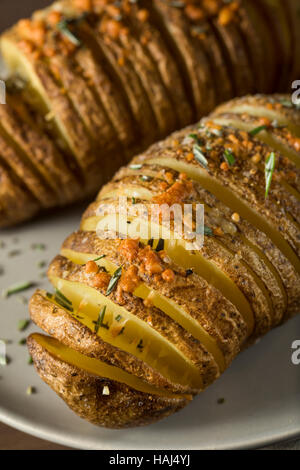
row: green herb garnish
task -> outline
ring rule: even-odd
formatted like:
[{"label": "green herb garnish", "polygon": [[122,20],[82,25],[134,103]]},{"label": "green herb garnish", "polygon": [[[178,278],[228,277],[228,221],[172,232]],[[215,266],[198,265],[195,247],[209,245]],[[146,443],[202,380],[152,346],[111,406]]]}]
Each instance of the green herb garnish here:
[{"label": "green herb garnish", "polygon": [[69,28],[69,27],[74,21],[66,19],[64,19],[57,24],[57,27],[61,33],[63,35],[71,42],[76,46],[80,46],[82,43]]},{"label": "green herb garnish", "polygon": [[153,248],[154,239],[153,238],[149,239],[149,240],[147,244],[152,248]]},{"label": "green herb garnish", "polygon": [[207,168],[208,164],[208,162],[204,154],[201,149],[201,147],[197,144],[196,143],[193,147],[193,151],[195,159],[205,168]]},{"label": "green herb garnish", "polygon": [[266,125],[262,125],[260,126],[259,126],[251,130],[249,133],[251,136],[255,136],[256,135],[262,131],[267,129],[267,126]]},{"label": "green herb garnish", "polygon": [[101,310],[99,314],[99,316],[97,321],[95,325],[95,330],[94,330],[97,335],[98,332],[100,327],[103,326],[103,322],[106,311],[106,306],[104,306]]},{"label": "green herb garnish", "polygon": [[106,255],[104,254],[100,256],[99,257],[92,260],[93,261],[95,262],[100,260],[106,257]]},{"label": "green herb garnish", "polygon": [[233,166],[235,162],[235,158],[231,150],[229,149],[225,149],[223,156],[225,160],[228,164],[229,166]]},{"label": "green herb garnish", "polygon": [[35,387],[31,386],[29,386],[26,391],[27,396],[28,395],[31,395],[35,393],[36,393],[36,391]]},{"label": "green herb garnish", "polygon": [[47,264],[47,262],[45,261],[39,261],[37,264],[38,268],[42,268],[41,269],[45,267]]},{"label": "green herb garnish", "polygon": [[271,152],[269,156],[267,158],[265,164],[265,181],[266,185],[265,194],[265,198],[267,198],[271,184],[273,174],[275,167],[275,153],[273,152]]},{"label": "green herb garnish", "polygon": [[23,338],[19,340],[18,344],[21,345],[25,345],[26,343],[26,338]]},{"label": "green herb garnish", "polygon": [[28,365],[32,365],[33,364],[33,360],[31,356],[29,356],[27,362]]},{"label": "green herb garnish", "polygon": [[136,203],[136,198],[134,197],[132,197],[132,204],[135,205]]},{"label": "green herb garnish", "polygon": [[143,342],[143,340],[141,339],[138,344],[137,346],[137,350],[138,348],[141,352],[142,351],[144,347]]},{"label": "green herb garnish", "polygon": [[121,315],[117,315],[115,318],[115,319],[118,323],[122,318],[122,316]]},{"label": "green herb garnish", "polygon": [[280,104],[281,104],[285,107],[292,108],[293,106],[293,105],[292,101],[282,98],[284,99],[281,99],[279,100]]},{"label": "green herb garnish", "polygon": [[211,238],[214,234],[213,231],[210,227],[201,225],[197,227],[196,232],[197,234],[201,234],[207,236],[211,236]]},{"label": "green herb garnish", "polygon": [[19,331],[23,331],[29,326],[30,322],[30,320],[28,319],[21,319],[20,321],[19,319],[18,325],[18,329]]},{"label": "green herb garnish", "polygon": [[141,169],[143,165],[141,164],[133,164],[128,167],[133,170],[137,170]]},{"label": "green herb garnish", "polygon": [[6,297],[8,297],[12,295],[23,291],[33,287],[35,286],[35,283],[30,281],[26,281],[28,282],[22,282],[18,284],[13,285],[3,292],[3,296]]},{"label": "green herb garnish", "polygon": [[114,272],[111,278],[106,292],[106,296],[110,295],[116,287],[119,280],[121,276],[122,272],[122,266],[121,266]]},{"label": "green herb garnish", "polygon": [[164,249],[164,240],[160,238],[157,245],[155,249],[156,252],[158,252]]},{"label": "green herb garnish", "polygon": [[67,304],[72,306],[72,302],[58,289],[55,289],[56,297],[60,298],[63,302]]},{"label": "green herb garnish", "polygon": [[142,175],[140,178],[142,181],[149,182],[153,180],[153,177],[146,175]]},{"label": "green herb garnish", "polygon": [[31,247],[33,250],[37,250],[44,251],[46,249],[46,245],[42,243],[34,243],[36,244],[32,244]]}]

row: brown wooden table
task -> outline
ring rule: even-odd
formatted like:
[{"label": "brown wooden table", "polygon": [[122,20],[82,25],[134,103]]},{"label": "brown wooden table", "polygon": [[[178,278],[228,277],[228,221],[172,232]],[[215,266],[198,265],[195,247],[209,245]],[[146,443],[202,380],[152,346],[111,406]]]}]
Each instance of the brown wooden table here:
[{"label": "brown wooden table", "polygon": [[70,450],[69,448],[61,446],[36,438],[24,433],[18,431],[1,423],[0,424],[0,450]]}]

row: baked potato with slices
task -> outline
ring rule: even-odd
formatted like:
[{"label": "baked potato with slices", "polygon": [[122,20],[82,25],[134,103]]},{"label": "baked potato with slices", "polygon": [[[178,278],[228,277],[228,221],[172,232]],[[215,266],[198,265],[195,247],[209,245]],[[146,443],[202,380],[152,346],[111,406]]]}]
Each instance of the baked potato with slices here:
[{"label": "baked potato with slices", "polygon": [[[34,335],[28,339],[28,346],[38,373],[66,402],[80,416],[98,425],[110,427],[124,427],[150,423],[184,407],[192,398],[216,380],[230,365],[239,352],[300,311],[300,268],[299,251],[300,229],[299,146],[300,111],[286,95],[259,95],[236,99],[221,106],[197,124],[174,133],[134,158],[129,165],[120,169],[84,212],[79,230],[70,235],[62,245],[60,253],[49,266],[48,275],[54,292],[36,291],[30,302],[31,319],[50,336]],[[175,204],[181,208],[186,204],[204,206],[204,226],[200,224],[193,211],[186,223],[189,230],[204,235],[204,242],[190,246],[189,231],[178,235],[175,217],[166,218]],[[127,202],[127,211],[120,210],[120,196]],[[158,217],[153,217],[155,204],[159,207]]]},{"label": "baked potato with slices", "polygon": [[0,50],[9,72],[7,105],[0,108],[0,134],[1,210],[0,227],[9,226],[27,219],[48,208],[61,206],[95,195],[102,183],[107,181],[121,165],[156,141],[208,114],[219,104],[236,96],[258,92],[267,93],[287,91],[293,81],[299,77],[299,42],[300,20],[297,11],[300,6],[300,0],[223,1],[185,0],[179,3],[168,0],[116,1],[59,0],[44,10],[35,12],[31,19],[22,20],[0,36]]}]

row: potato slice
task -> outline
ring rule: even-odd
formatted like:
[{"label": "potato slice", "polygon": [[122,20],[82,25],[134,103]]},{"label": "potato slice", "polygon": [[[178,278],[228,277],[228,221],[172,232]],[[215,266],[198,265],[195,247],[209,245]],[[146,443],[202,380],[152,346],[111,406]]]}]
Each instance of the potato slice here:
[{"label": "potato slice", "polygon": [[[95,324],[91,322],[87,316],[84,316],[80,313],[71,312],[60,305],[44,291],[37,290],[31,299],[29,307],[31,319],[35,322],[38,327],[55,338],[63,344],[89,357],[101,360],[112,365],[123,369],[148,383],[166,390],[174,392],[182,392],[186,391],[186,387],[171,381],[141,359],[127,352],[104,340],[101,335],[95,333]],[[117,322],[114,326],[114,330],[116,335],[123,327]]]},{"label": "potato slice", "polygon": [[143,382],[137,378],[117,368],[106,364],[98,360],[89,358],[63,345],[54,339],[43,335],[33,334],[27,340],[28,347],[35,366],[40,376],[66,403],[75,413],[96,425],[112,428],[120,428],[150,424],[179,410],[189,403],[191,396],[187,395],[173,395]]},{"label": "potato slice", "polygon": [[[181,127],[185,126],[193,120],[193,116],[192,109],[187,96],[179,68],[165,41],[160,29],[156,26],[150,4],[145,5],[146,9],[141,5],[132,3],[128,16],[130,26],[134,31],[137,39],[139,43],[143,44],[144,48],[153,62],[153,64],[159,73],[163,84],[173,104],[173,113],[176,118],[176,123],[173,124],[173,128],[180,126]],[[144,15],[141,20],[139,15]]]},{"label": "potato slice", "polygon": [[286,1],[282,1],[283,5],[286,10],[288,14],[289,28],[291,29],[292,37],[292,41],[291,45],[293,61],[292,59],[292,68],[290,78],[289,77],[290,82],[299,79],[300,73],[300,30],[298,22],[299,16],[300,0],[288,0]]},{"label": "potato slice", "polygon": [[19,155],[17,160],[9,156],[7,162],[24,181],[28,188],[41,203],[45,207],[65,204],[73,200],[79,189],[78,181],[68,167],[68,163],[52,141],[45,133],[44,128],[40,129],[37,125],[38,118],[35,114],[31,115],[30,108],[28,103],[24,103],[23,94],[11,94],[7,92],[7,105],[0,108],[1,127],[8,138],[8,142],[6,146],[2,143],[1,147],[3,155],[8,152],[8,156],[15,148],[15,153]]},{"label": "potato slice", "polygon": [[[74,311],[80,310],[78,321],[89,321],[89,327],[94,328],[93,321],[97,321],[102,307],[106,306],[105,321],[110,328],[99,328],[98,333],[105,341],[143,360],[175,384],[177,383],[189,388],[189,390],[198,390],[203,388],[203,384],[211,382],[216,376],[217,371],[215,362],[212,357],[203,346],[182,328],[159,310],[151,306],[146,307],[141,300],[134,297],[130,294],[123,293],[121,300],[117,291],[113,291],[112,295],[106,296],[106,288],[98,289],[93,288],[93,276],[87,276],[85,268],[74,264],[59,255],[51,264],[48,274],[52,284],[62,292],[72,303]],[[115,334],[115,326],[119,333],[123,330],[117,320],[117,326],[114,319],[120,315],[123,320],[125,329],[121,334]]]},{"label": "potato slice", "polygon": [[230,69],[230,73],[234,84],[235,95],[240,96],[244,95],[250,91],[250,94],[256,90],[255,86],[253,71],[248,58],[244,42],[238,27],[232,22],[223,26],[216,18],[213,23],[216,33],[225,51]]},{"label": "potato slice", "polygon": [[[142,299],[146,300],[170,317],[201,342],[214,357],[222,371],[228,365],[241,345],[246,331],[246,327],[241,316],[221,294],[192,272],[179,268],[169,260],[167,264],[162,262],[165,270],[172,269],[175,274],[173,282],[160,282],[148,275],[140,273],[140,285],[134,290],[133,295]],[[67,238],[60,253],[77,264],[84,264],[102,255],[106,255],[96,263],[100,266],[104,266],[111,275],[121,263],[127,269],[131,266],[119,253],[119,242],[112,240],[100,240],[95,233],[78,232]],[[207,306],[212,302],[213,297],[216,302],[215,308],[211,309]],[[200,306],[196,308],[191,299],[197,299]],[[139,264],[137,260],[131,264],[139,268]]]},{"label": "potato slice", "polygon": [[[22,149],[18,148],[5,132],[4,133],[0,126],[0,137],[1,153],[2,159],[11,170],[19,179],[26,188],[28,192],[32,194],[32,196],[40,208],[49,208],[58,203],[57,199],[49,187],[40,179],[39,175],[29,159],[28,161]],[[9,106],[5,106],[6,115],[9,115]],[[2,119],[4,113],[0,112]]]},{"label": "potato slice", "polygon": [[271,122],[275,121],[276,125],[287,127],[295,136],[300,137],[300,114],[291,101],[290,96],[281,94],[283,95],[261,95],[247,96],[242,98],[238,98],[231,101],[230,105],[224,104],[218,107],[214,112],[219,114],[228,112],[238,114],[247,114],[259,118],[268,118]]},{"label": "potato slice", "polygon": [[22,183],[7,167],[0,154],[0,202],[1,200],[0,209],[0,227],[4,227],[13,225],[24,220],[24,203],[26,203],[26,217],[35,215],[40,210],[40,206],[37,202],[26,189],[23,189]]},{"label": "potato slice", "polygon": [[[212,197],[205,191],[195,187],[197,195],[189,198],[189,203],[204,203],[205,224],[213,230],[215,241],[225,246],[238,257],[242,259],[246,266],[250,268],[261,280],[265,287],[260,290],[267,289],[272,300],[273,308],[273,324],[276,325],[280,323],[287,308],[287,297],[283,283],[277,271],[272,265],[262,250],[253,245],[251,241],[246,238],[247,231],[244,236],[231,219],[231,212],[224,207],[218,209],[216,201],[212,201]],[[141,180],[140,172],[144,169],[136,170],[137,175],[124,177],[116,183],[111,183],[99,193],[98,200],[108,204],[113,203],[120,197],[125,195],[129,199],[128,203],[146,202],[151,201],[154,196],[160,193],[161,189],[159,186],[162,180],[158,178],[147,182]],[[174,173],[174,180],[178,179],[178,174]],[[219,229],[222,231],[218,234]]]},{"label": "potato slice", "polygon": [[112,76],[114,84],[119,88],[127,102],[135,121],[135,130],[137,133],[137,140],[141,136],[141,144],[143,149],[158,137],[157,129],[152,125],[155,121],[155,117],[144,89],[141,81],[128,57],[128,52],[120,42],[116,40],[110,40],[107,42],[105,34],[101,34],[97,29],[82,22],[81,29],[84,39],[93,52],[99,63],[104,62],[105,66],[109,69]]},{"label": "potato slice", "polygon": [[[264,15],[267,21],[267,26],[266,30],[271,34],[273,43],[275,48],[275,56],[273,48],[273,55],[276,59],[276,68],[277,72],[276,83],[274,90],[279,91],[287,91],[286,83],[290,82],[290,74],[293,58],[292,32],[289,22],[289,15],[287,9],[287,2],[280,0],[263,0],[258,2],[257,3],[257,7],[260,11],[261,16]],[[269,70],[266,63],[263,69],[264,71]]]},{"label": "potato slice", "polygon": [[[213,159],[209,158],[210,166],[206,169],[194,160],[189,164],[184,157],[185,152],[192,152],[193,148],[191,142],[184,145],[185,151],[180,155],[176,153],[176,149],[187,136],[189,131],[185,131],[173,134],[164,144],[166,149],[159,158],[153,157],[155,145],[141,157],[134,160],[133,164],[143,164],[147,163],[160,165],[165,168],[170,168],[182,173],[186,173],[188,177],[200,183],[207,190],[211,192],[220,199],[234,211],[246,219],[268,235],[274,243],[278,245],[282,252],[292,263],[296,270],[300,271],[300,262],[294,250],[298,250],[298,228],[289,217],[286,217],[286,210],[281,210],[271,191],[265,201],[265,184],[262,173],[256,172],[253,176],[260,179],[260,183],[255,183],[252,187],[246,182],[242,184],[238,169],[229,173],[221,170],[219,166],[222,161],[222,147],[217,150]],[[243,170],[248,166],[250,171],[252,163],[244,154],[240,154],[236,161],[235,166],[242,162],[238,158],[243,157]],[[213,146],[213,142],[218,142],[218,138],[213,134],[208,143]],[[297,214],[299,206],[296,201],[291,209]],[[206,128],[199,128],[201,138],[205,136]],[[281,225],[287,227],[281,234],[277,227]],[[223,139],[226,133],[224,129],[220,131]],[[234,144],[229,140],[227,145],[231,148]],[[267,206],[273,207],[272,211],[267,210]],[[190,133],[196,130],[190,127]]]},{"label": "potato slice", "polygon": [[[276,68],[275,64],[277,55],[275,49],[273,37],[270,26],[264,17],[257,4],[252,0],[243,0],[238,10],[239,22],[239,28],[247,47],[247,51],[250,63],[251,70],[253,70],[255,81],[255,88],[261,92],[270,92],[274,87],[274,81]],[[280,56],[281,65],[284,61],[282,57],[287,58],[289,54]],[[279,23],[280,15],[277,15],[277,22]]]},{"label": "potato slice", "polygon": [[46,64],[43,60],[37,60],[29,54],[21,50],[19,43],[20,38],[15,30],[11,30],[2,36],[0,42],[1,51],[5,61],[9,68],[11,73],[19,75],[27,82],[28,91],[27,95],[32,97],[32,102],[36,102],[37,109],[46,116],[52,119],[53,124],[56,131],[56,138],[63,142],[64,148],[73,155],[77,167],[81,169],[81,175],[84,179],[89,181],[89,185],[88,190],[92,193],[99,184],[99,169],[95,170],[95,157],[84,126],[78,115],[75,111],[68,97],[65,93],[61,85],[57,83]]},{"label": "potato slice", "polygon": [[216,98],[215,91],[211,85],[212,81],[212,73],[209,62],[204,50],[200,46],[199,41],[195,40],[191,34],[190,24],[180,8],[178,8],[170,2],[165,2],[161,0],[157,0],[151,4],[151,11],[166,41],[170,46],[184,76],[185,83],[189,90],[190,99],[193,100],[195,110],[198,118],[212,109],[216,103]]},{"label": "potato slice", "polygon": [[[106,113],[110,120],[114,128],[116,137],[122,144],[124,153],[132,155],[141,144],[135,141],[136,134],[134,127],[134,121],[120,90],[116,87],[111,78],[108,70],[104,63],[99,63],[90,49],[86,48],[82,48],[76,52],[75,59],[80,66],[82,72],[86,79],[93,88],[99,100],[101,101]],[[123,161],[124,163],[124,157],[122,154]],[[119,160],[116,158],[116,162]]]},{"label": "potato slice", "polygon": [[295,166],[296,168],[300,169],[300,152],[297,152],[293,143],[293,139],[296,144],[299,140],[294,138],[286,128],[280,129],[276,129],[276,127],[262,125],[262,121],[252,116],[245,114],[224,113],[224,114],[212,113],[211,118],[215,123],[223,126],[234,127],[232,128],[243,130],[250,133],[259,130],[255,135],[255,138],[261,141],[276,151],[287,157]]}]

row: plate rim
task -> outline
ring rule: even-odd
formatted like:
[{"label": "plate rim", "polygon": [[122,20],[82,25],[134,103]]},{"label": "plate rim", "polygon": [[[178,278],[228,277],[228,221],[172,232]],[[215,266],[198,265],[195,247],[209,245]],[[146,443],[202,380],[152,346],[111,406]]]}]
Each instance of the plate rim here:
[{"label": "plate rim", "polygon": [[[95,447],[93,443],[87,447],[85,440],[84,445],[80,445],[80,438],[68,437],[60,432],[56,435],[54,430],[47,430],[45,427],[39,428],[34,427],[34,422],[24,418],[18,418],[18,415],[8,412],[2,407],[0,407],[0,421],[5,424],[17,430],[28,434],[34,437],[64,446],[79,450],[108,450],[112,451],[119,450],[149,450],[146,448],[140,447],[136,448],[122,447],[119,448],[114,446],[113,447],[105,445]],[[198,451],[199,450],[249,450],[258,449],[272,445],[296,440],[300,437],[300,429],[293,430],[284,432],[279,430],[278,432],[267,438],[251,438],[247,438],[243,443],[242,439],[237,441],[231,445],[228,443],[222,446],[219,445],[209,446],[198,448],[193,447],[189,448],[184,447],[176,450]],[[154,447],[153,450],[165,450],[164,448]]]}]

